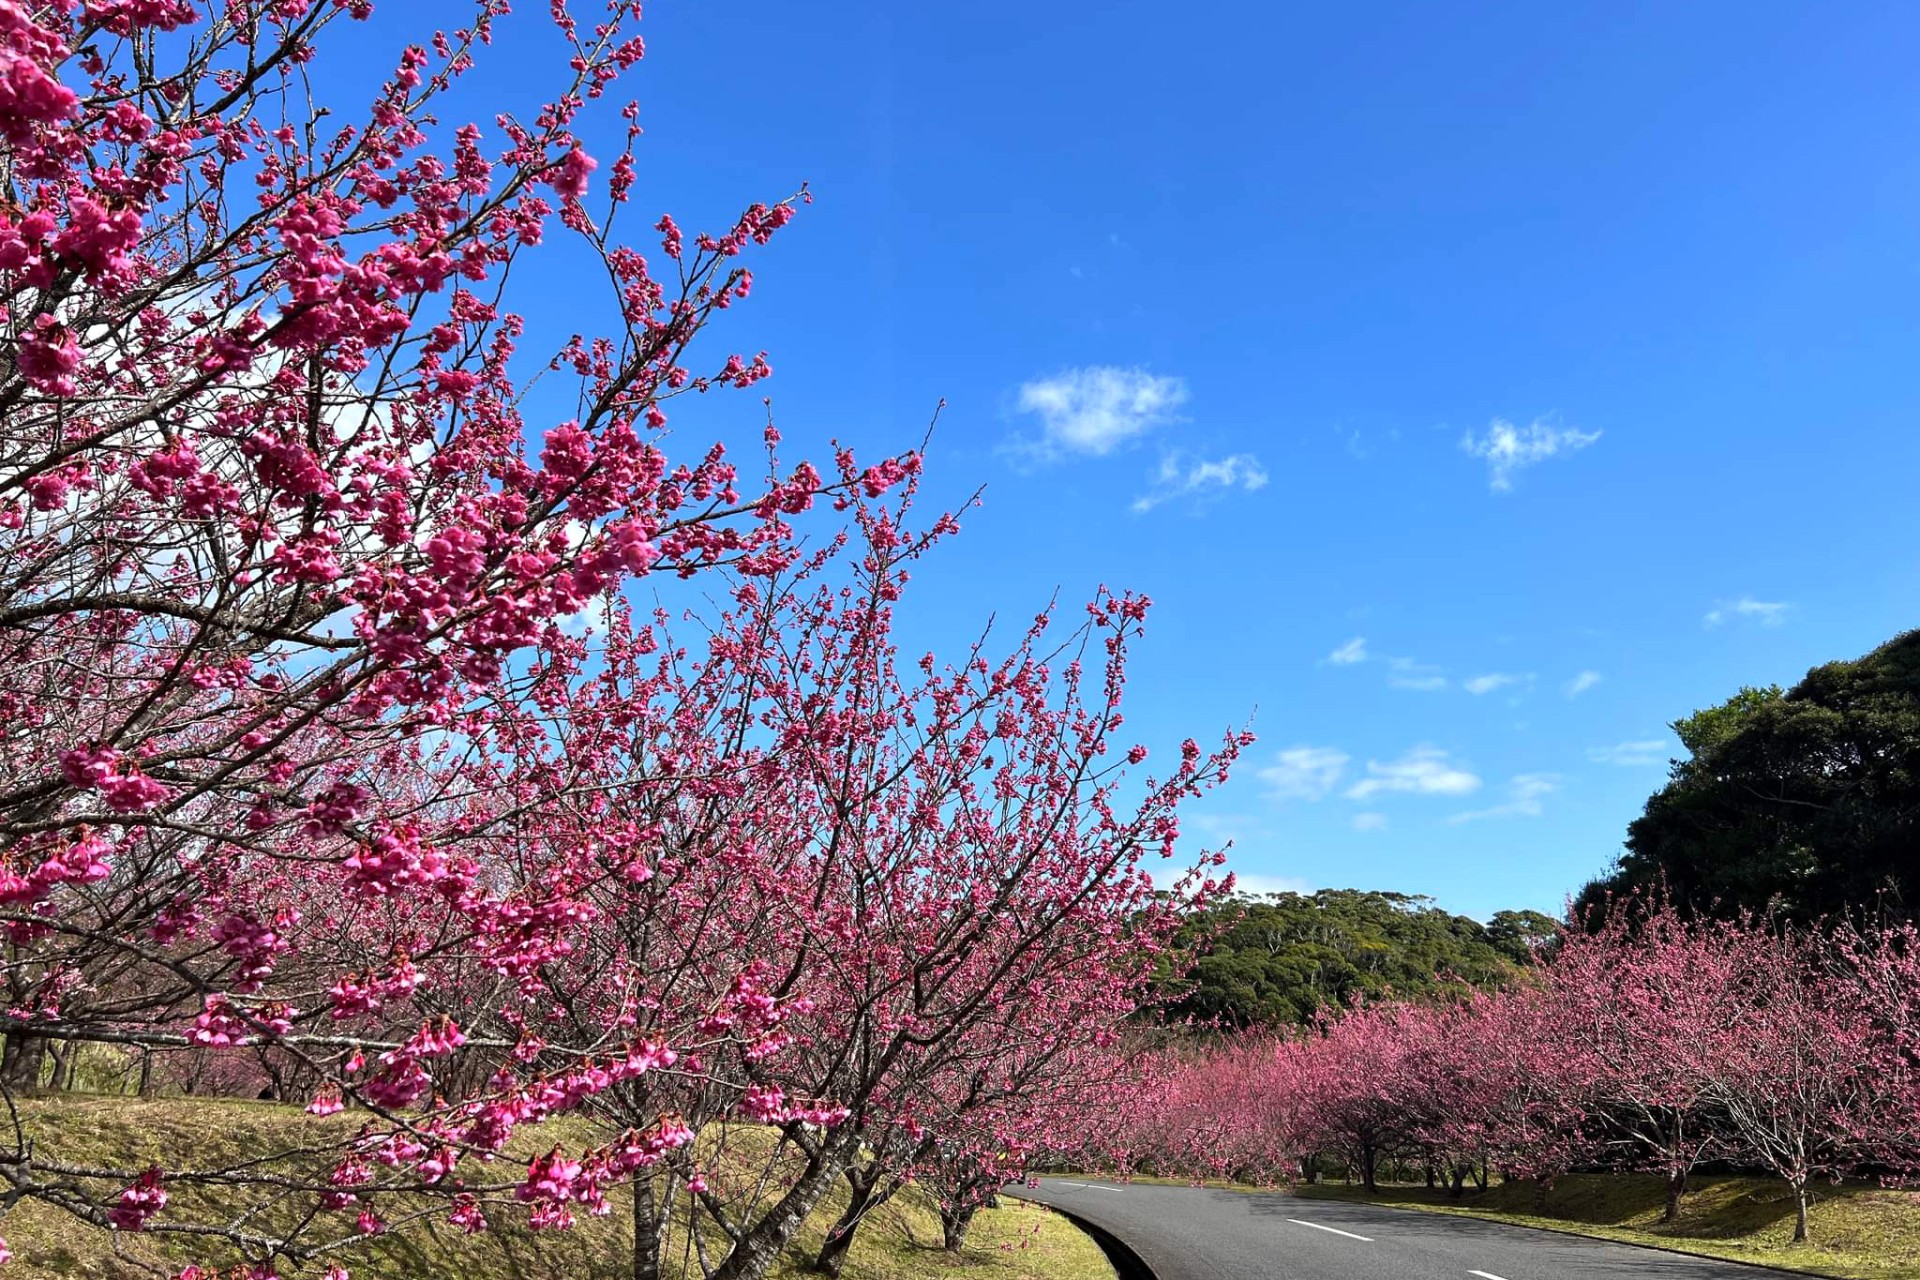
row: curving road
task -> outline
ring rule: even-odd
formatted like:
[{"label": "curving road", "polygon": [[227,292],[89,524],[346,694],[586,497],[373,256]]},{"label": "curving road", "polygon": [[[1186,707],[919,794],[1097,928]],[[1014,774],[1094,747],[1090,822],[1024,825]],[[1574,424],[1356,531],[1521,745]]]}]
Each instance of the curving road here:
[{"label": "curving road", "polygon": [[1047,1178],[1036,1188],[1010,1188],[1008,1193],[1056,1206],[1123,1240],[1161,1280],[1639,1280],[1763,1280],[1789,1273],[1454,1216],[1292,1196],[1161,1185],[1120,1185],[1101,1181]]}]

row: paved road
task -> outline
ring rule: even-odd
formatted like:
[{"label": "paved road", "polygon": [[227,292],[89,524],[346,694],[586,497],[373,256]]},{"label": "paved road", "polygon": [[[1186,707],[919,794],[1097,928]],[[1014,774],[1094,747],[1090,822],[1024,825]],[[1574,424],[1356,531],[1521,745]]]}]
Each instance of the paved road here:
[{"label": "paved road", "polygon": [[1060,1207],[1100,1227],[1129,1245],[1161,1280],[1635,1280],[1762,1280],[1791,1274],[1455,1216],[1264,1193],[1047,1178],[1037,1188],[1009,1192]]}]

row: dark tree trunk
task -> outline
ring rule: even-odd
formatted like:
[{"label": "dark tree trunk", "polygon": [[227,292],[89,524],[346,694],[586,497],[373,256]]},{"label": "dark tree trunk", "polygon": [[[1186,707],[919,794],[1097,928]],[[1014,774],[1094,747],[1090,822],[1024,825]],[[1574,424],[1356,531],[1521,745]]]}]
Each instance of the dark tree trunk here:
[{"label": "dark tree trunk", "polygon": [[978,1205],[969,1205],[955,1210],[941,1209],[941,1217],[944,1249],[950,1253],[958,1253],[964,1248],[966,1236],[978,1209]]},{"label": "dark tree trunk", "polygon": [[69,1090],[72,1085],[73,1068],[78,1046],[73,1045],[57,1046],[49,1045],[48,1053],[54,1063],[49,1083],[49,1091],[57,1093]]},{"label": "dark tree trunk", "polygon": [[853,1166],[845,1174],[850,1193],[846,1208],[828,1231],[813,1266],[814,1271],[835,1278],[840,1277],[856,1233],[866,1214],[887,1198],[879,1171],[869,1166]]},{"label": "dark tree trunk", "polygon": [[1300,1163],[1302,1179],[1308,1185],[1316,1185],[1319,1171],[1317,1154],[1300,1157]]},{"label": "dark tree trunk", "polygon": [[1792,1239],[1793,1243],[1805,1243],[1808,1239],[1808,1198],[1807,1189],[1804,1179],[1791,1183],[1795,1195],[1796,1213],[1795,1227]]},{"label": "dark tree trunk", "polygon": [[1465,1183],[1472,1166],[1462,1164],[1454,1166],[1451,1172],[1449,1190],[1450,1198],[1459,1199],[1463,1196]]},{"label": "dark tree trunk", "polygon": [[857,1153],[860,1138],[850,1125],[841,1130],[830,1134],[780,1201],[767,1211],[755,1225],[741,1235],[712,1274],[709,1280],[760,1280]]},{"label": "dark tree trunk", "polygon": [[1377,1153],[1371,1145],[1364,1145],[1361,1150],[1361,1172],[1363,1187],[1369,1193],[1377,1192],[1376,1173]]},{"label": "dark tree trunk", "polygon": [[13,1032],[6,1036],[4,1049],[0,1051],[0,1086],[13,1093],[33,1093],[39,1090],[41,1073],[48,1047],[46,1037]]},{"label": "dark tree trunk", "polygon": [[1662,1221],[1669,1224],[1677,1221],[1683,1196],[1688,1182],[1688,1174],[1685,1170],[1671,1171],[1667,1179],[1665,1208]]},{"label": "dark tree trunk", "polygon": [[1425,1184],[1426,1188],[1430,1190],[1435,1188],[1436,1184],[1436,1173],[1433,1164],[1429,1162],[1425,1165],[1424,1172]]},{"label": "dark tree trunk", "polygon": [[661,1273],[661,1261],[664,1245],[665,1223],[670,1203],[670,1194],[655,1194],[656,1177],[635,1173],[630,1182],[633,1194],[632,1217],[632,1280],[658,1280]]}]

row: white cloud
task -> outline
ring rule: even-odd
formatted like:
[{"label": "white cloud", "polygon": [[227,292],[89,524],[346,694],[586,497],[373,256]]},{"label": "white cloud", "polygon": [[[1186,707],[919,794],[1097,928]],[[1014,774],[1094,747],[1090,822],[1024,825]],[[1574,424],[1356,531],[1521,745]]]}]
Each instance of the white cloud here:
[{"label": "white cloud", "polygon": [[1589,759],[1596,763],[1624,766],[1645,766],[1668,763],[1672,745],[1665,739],[1652,739],[1623,742],[1610,746],[1589,749],[1587,753]]},{"label": "white cloud", "polygon": [[1490,488],[1495,492],[1511,490],[1515,473],[1561,454],[1576,452],[1599,440],[1601,433],[1560,427],[1538,420],[1523,429],[1503,419],[1494,419],[1483,437],[1469,432],[1462,438],[1461,449],[1488,462]]},{"label": "white cloud", "polygon": [[1543,798],[1559,789],[1559,780],[1555,774],[1522,774],[1512,778],[1507,787],[1508,799],[1505,803],[1485,809],[1465,812],[1453,815],[1447,820],[1455,824],[1483,819],[1520,816],[1539,816],[1543,811]]},{"label": "white cloud", "polygon": [[1335,665],[1351,665],[1361,663],[1367,660],[1366,641],[1364,637],[1355,637],[1328,654],[1325,662]]},{"label": "white cloud", "polygon": [[1597,686],[1603,680],[1601,674],[1592,670],[1583,670],[1564,686],[1565,695],[1569,698],[1575,698]]},{"label": "white cloud", "polygon": [[1350,760],[1347,754],[1334,748],[1300,746],[1280,751],[1274,764],[1257,772],[1277,798],[1316,801],[1325,797],[1337,784]]},{"label": "white cloud", "polygon": [[1170,501],[1186,498],[1201,500],[1235,489],[1252,492],[1268,484],[1268,474],[1253,454],[1240,453],[1212,460],[1199,457],[1187,463],[1179,452],[1170,452],[1162,458],[1151,490],[1133,500],[1132,511],[1142,514]]},{"label": "white cloud", "polygon": [[1532,676],[1507,673],[1491,673],[1467,679],[1462,686],[1470,693],[1477,696],[1493,692],[1505,687],[1531,682]]},{"label": "white cloud", "polygon": [[1046,462],[1067,455],[1103,456],[1173,418],[1174,411],[1188,399],[1186,383],[1178,377],[1149,375],[1144,369],[1091,366],[1066,370],[1054,376],[1030,381],[1021,386],[1016,407],[1039,418],[1043,430],[1040,439],[1017,442],[1016,448]]},{"label": "white cloud", "polygon": [[1772,626],[1781,624],[1792,607],[1791,603],[1760,601],[1746,595],[1735,601],[1718,603],[1704,616],[1706,626],[1717,626],[1731,619],[1753,620],[1765,626]]},{"label": "white cloud", "polygon": [[1268,875],[1256,873],[1242,873],[1235,870],[1236,890],[1241,893],[1259,896],[1276,893],[1310,894],[1314,890],[1310,882],[1298,877]]},{"label": "white cloud", "polygon": [[1369,760],[1366,767],[1369,776],[1347,789],[1345,796],[1350,799],[1364,800],[1383,793],[1408,793],[1430,795],[1464,795],[1476,790],[1482,783],[1477,776],[1453,763],[1445,752],[1433,747],[1421,746],[1409,751],[1399,760],[1387,763]]},{"label": "white cloud", "polygon": [[1421,691],[1440,691],[1449,687],[1449,683],[1439,667],[1405,658],[1391,658],[1389,662],[1390,669],[1389,682],[1392,687],[1406,690]]},{"label": "white cloud", "polygon": [[1378,812],[1363,812],[1354,815],[1351,821],[1351,825],[1354,830],[1363,832],[1383,830],[1388,826],[1388,820],[1386,815]]}]

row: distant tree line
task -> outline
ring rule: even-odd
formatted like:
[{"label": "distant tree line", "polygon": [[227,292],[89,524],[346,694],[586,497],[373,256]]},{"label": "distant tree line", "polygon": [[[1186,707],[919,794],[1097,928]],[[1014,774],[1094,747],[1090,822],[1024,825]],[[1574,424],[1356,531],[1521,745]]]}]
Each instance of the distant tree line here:
[{"label": "distant tree line", "polygon": [[1427,999],[1443,993],[1505,988],[1531,960],[1534,949],[1554,934],[1556,921],[1536,911],[1501,911],[1485,924],[1441,909],[1429,898],[1401,893],[1328,888],[1311,894],[1244,895],[1190,916],[1162,966],[1163,979],[1172,997],[1165,1010],[1174,1020],[1203,1020],[1229,1027],[1300,1025],[1326,1011],[1378,999]]}]

